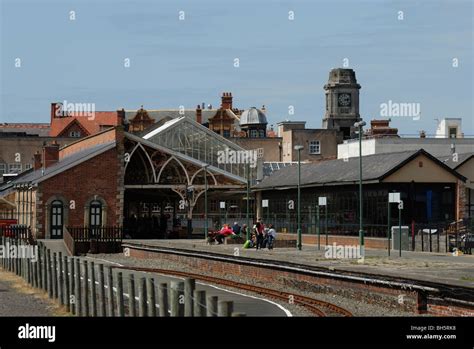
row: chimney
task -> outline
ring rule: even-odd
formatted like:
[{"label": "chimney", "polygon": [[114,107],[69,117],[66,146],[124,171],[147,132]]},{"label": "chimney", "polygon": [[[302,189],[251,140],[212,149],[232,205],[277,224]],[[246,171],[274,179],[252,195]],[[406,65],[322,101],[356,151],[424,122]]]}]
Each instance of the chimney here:
[{"label": "chimney", "polygon": [[196,121],[200,124],[202,124],[202,110],[200,105],[197,105],[196,112]]},{"label": "chimney", "polygon": [[38,150],[34,155],[34,170],[38,170],[41,169],[42,165],[42,155]]},{"label": "chimney", "polygon": [[232,93],[228,92],[223,92],[221,99],[221,108],[224,109],[232,109]]},{"label": "chimney", "polygon": [[44,168],[47,168],[53,165],[58,162],[59,158],[59,144],[55,141],[53,141],[53,143],[49,145],[44,145],[43,148],[43,154],[42,161]]}]

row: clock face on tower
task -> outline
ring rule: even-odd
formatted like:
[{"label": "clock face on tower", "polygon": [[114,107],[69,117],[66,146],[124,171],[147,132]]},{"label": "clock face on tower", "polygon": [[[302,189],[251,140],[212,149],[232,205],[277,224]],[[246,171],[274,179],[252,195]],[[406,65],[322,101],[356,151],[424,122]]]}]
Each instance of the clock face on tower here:
[{"label": "clock face on tower", "polygon": [[351,95],[348,93],[340,93],[338,96],[338,106],[341,107],[349,107],[351,104]]}]

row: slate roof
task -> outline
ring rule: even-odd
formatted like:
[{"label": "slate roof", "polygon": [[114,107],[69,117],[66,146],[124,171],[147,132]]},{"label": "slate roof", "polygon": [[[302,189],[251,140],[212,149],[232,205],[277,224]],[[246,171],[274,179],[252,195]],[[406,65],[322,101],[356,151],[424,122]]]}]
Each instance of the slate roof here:
[{"label": "slate roof", "polygon": [[24,132],[28,135],[49,136],[50,128],[50,124],[46,123],[0,123],[0,133],[20,133]]},{"label": "slate roof", "polygon": [[[350,158],[345,161],[341,159],[322,161],[318,163],[301,163],[301,186],[312,186],[338,184],[349,184],[358,183],[359,179],[359,157]],[[378,182],[392,173],[417,156],[423,154],[462,180],[466,179],[458,173],[422,149],[415,151],[408,151],[393,153],[372,155],[363,157],[363,167],[362,177],[364,182]],[[288,166],[274,173],[252,188],[258,190],[291,187],[296,187],[298,183],[298,166]]]},{"label": "slate roof", "polygon": [[474,153],[465,153],[461,154],[458,154],[457,161],[458,162],[453,162],[454,157],[450,156],[438,157],[438,159],[448,166],[453,169],[455,169],[474,156]]}]

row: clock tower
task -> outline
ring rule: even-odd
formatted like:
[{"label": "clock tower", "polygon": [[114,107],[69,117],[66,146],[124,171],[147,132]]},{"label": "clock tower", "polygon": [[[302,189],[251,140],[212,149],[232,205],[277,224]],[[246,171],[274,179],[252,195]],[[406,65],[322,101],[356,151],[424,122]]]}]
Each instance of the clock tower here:
[{"label": "clock tower", "polygon": [[325,115],[323,119],[323,129],[336,129],[342,132],[344,139],[353,138],[355,129],[353,124],[361,120],[359,112],[359,90],[361,87],[357,82],[354,70],[350,69],[337,68],[330,71],[328,83],[324,86],[326,101],[326,106]]}]

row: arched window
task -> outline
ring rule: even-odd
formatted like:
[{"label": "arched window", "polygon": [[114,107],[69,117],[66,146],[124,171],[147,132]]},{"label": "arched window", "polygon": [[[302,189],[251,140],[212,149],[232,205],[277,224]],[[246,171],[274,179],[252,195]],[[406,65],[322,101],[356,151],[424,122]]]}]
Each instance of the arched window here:
[{"label": "arched window", "polygon": [[50,214],[50,222],[51,220],[50,228],[51,238],[62,238],[63,234],[64,216],[64,206],[61,200],[55,200],[51,203]]},{"label": "arched window", "polygon": [[89,210],[89,224],[90,228],[100,228],[102,225],[102,204],[99,200],[95,200],[90,203]]}]

